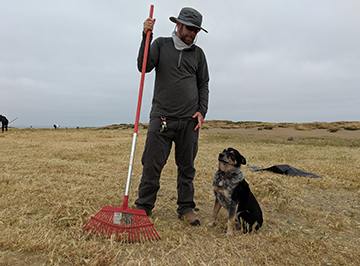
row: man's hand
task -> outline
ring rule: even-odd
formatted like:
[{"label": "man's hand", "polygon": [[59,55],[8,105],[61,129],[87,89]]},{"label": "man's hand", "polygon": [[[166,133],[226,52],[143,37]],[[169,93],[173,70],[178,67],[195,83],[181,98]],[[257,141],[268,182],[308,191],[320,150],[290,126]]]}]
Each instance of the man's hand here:
[{"label": "man's hand", "polygon": [[156,19],[148,18],[144,21],[143,26],[144,26],[143,28],[143,32],[146,34],[148,30],[153,31],[153,29]]},{"label": "man's hand", "polygon": [[193,129],[196,131],[200,129],[204,121],[204,117],[203,116],[200,112],[196,112],[192,117],[193,118],[197,118],[198,122],[197,126]]}]

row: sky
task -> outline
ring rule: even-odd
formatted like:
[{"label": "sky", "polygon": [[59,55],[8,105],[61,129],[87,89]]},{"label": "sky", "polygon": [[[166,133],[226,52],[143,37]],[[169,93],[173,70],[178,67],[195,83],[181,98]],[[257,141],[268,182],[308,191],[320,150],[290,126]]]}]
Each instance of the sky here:
[{"label": "sky", "polygon": [[[154,5],[155,28],[153,38],[170,36],[176,25],[169,20],[170,15],[177,17],[182,7],[191,6],[203,14],[203,26],[209,33],[199,32],[196,44],[202,48],[207,58],[210,76],[209,109],[205,119],[212,120],[283,122],[313,122],[360,121],[360,2],[356,0],[229,0],[180,0],[176,1],[160,0],[147,1],[133,0],[0,0],[0,113],[7,117],[12,127],[51,127],[55,123],[63,127],[97,127],[121,123],[134,124],[141,74],[137,69],[136,62],[142,35],[143,22],[149,15],[150,4]],[[148,123],[154,84],[154,72],[146,74],[140,119],[141,123]]]}]

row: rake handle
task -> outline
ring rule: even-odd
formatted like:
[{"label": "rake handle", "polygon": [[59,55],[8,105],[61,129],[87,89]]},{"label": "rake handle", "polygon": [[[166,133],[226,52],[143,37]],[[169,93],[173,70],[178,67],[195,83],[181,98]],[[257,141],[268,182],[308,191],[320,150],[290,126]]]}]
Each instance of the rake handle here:
[{"label": "rake handle", "polygon": [[[140,114],[142,101],[143,91],[145,76],[147,60],[148,55],[148,51],[150,43],[150,38],[151,32],[149,29],[146,34],[145,48],[144,53],[143,60],[141,77],[140,84],[138,99],[136,115],[132,145],[131,152],[129,167],[126,187],[124,199],[122,207],[123,209],[127,209],[128,205],[128,198],[132,169],[134,157],[136,142],[137,137]],[[150,12],[149,17],[152,18],[153,16],[154,5],[150,5]]]},{"label": "rake handle", "polygon": [[[138,127],[140,115],[142,100],[143,93],[143,89],[145,77],[146,67],[148,54],[148,50],[150,42],[150,40],[151,30],[148,30],[146,34],[146,38],[144,54],[143,59],[142,70],[140,84],[138,100],[137,107],[136,118],[135,122],[134,133],[138,133]],[[154,5],[151,5],[150,8],[150,13],[149,17],[152,18],[153,16]]]}]

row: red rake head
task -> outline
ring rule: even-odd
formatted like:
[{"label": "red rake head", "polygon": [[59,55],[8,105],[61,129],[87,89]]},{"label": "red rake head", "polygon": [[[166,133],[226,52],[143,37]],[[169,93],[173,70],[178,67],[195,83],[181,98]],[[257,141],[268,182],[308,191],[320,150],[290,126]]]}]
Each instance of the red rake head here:
[{"label": "red rake head", "polygon": [[83,228],[83,230],[92,231],[93,233],[106,234],[110,238],[114,235],[115,239],[119,241],[127,242],[131,243],[138,242],[142,242],[148,240],[161,240],[153,225],[147,216],[145,211],[141,210],[125,209],[117,207],[113,207],[105,206],[95,216],[91,217],[91,219]]}]

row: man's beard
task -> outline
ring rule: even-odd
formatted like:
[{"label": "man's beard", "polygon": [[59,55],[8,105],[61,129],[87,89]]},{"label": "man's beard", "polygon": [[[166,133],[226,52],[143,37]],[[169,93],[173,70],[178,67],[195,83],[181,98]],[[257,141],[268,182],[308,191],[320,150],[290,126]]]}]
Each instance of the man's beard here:
[{"label": "man's beard", "polygon": [[[191,45],[194,41],[195,37],[190,35],[184,35],[183,33],[183,29],[184,25],[181,25],[180,32],[179,31],[180,38],[182,41],[188,45]],[[192,40],[191,41],[190,43],[186,41],[186,37],[188,37]]]}]

